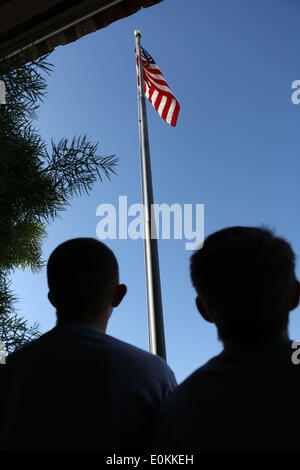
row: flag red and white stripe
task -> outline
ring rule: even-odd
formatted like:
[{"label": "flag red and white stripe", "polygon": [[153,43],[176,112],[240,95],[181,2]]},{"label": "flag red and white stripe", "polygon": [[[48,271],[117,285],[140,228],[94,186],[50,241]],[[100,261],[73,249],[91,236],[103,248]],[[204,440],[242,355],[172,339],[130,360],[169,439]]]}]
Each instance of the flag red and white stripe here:
[{"label": "flag red and white stripe", "polygon": [[[144,89],[145,96],[147,97],[159,114],[165,121],[175,127],[180,108],[180,105],[169,88],[160,70],[150,55],[145,49],[141,48],[141,55],[143,71]],[[138,70],[138,58],[136,54],[137,72]],[[139,79],[139,74],[138,77],[138,86],[140,86]]]}]

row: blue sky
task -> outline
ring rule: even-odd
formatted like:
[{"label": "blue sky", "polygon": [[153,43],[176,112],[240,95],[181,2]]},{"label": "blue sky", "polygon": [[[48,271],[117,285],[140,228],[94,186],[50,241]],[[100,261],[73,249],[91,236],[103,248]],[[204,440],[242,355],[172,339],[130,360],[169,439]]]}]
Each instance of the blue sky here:
[{"label": "blue sky", "polygon": [[[99,153],[103,155],[116,154],[120,159],[117,175],[110,181],[96,183],[90,195],[73,199],[71,207],[49,226],[48,238],[44,244],[44,259],[60,243],[70,238],[81,236],[96,237],[96,207],[102,203],[111,203],[117,207],[119,195],[127,195],[129,204],[141,202],[138,138],[134,29],[142,30],[142,45],[155,59],[181,106],[177,127],[173,129],[161,119],[151,105],[147,103],[155,203],[205,204],[205,235],[230,225],[268,225],[290,241],[299,256],[300,250],[299,204],[300,196],[299,176],[300,164],[300,105],[291,104],[292,82],[300,78],[299,31],[300,6],[296,0],[166,0],[160,4],[122,20],[66,46],[58,47],[50,57],[54,70],[49,80],[48,95],[40,110],[36,125],[47,142],[86,133],[94,141],[99,141]],[[185,240],[159,240],[159,248],[166,341],[168,361],[179,382],[222,349],[213,326],[205,323],[197,313],[189,275],[189,259],[191,252],[185,250]],[[128,286],[128,294],[109,322],[108,333],[144,349],[148,348],[145,290],[143,240],[107,240],[119,261],[121,278]],[[39,274],[18,270],[12,276],[12,286],[19,297],[18,310],[31,323],[39,321],[43,333],[55,325],[55,312],[48,302],[45,269]],[[300,337],[300,313],[298,309],[291,313],[290,334],[295,339]]]}]

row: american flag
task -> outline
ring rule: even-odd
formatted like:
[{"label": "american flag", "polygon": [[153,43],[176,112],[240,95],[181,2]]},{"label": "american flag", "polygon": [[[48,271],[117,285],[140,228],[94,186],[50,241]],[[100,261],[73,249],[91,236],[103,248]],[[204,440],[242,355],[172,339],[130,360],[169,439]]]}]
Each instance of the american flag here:
[{"label": "american flag", "polygon": [[[147,97],[159,114],[165,121],[175,127],[180,108],[180,105],[169,88],[160,70],[151,56],[145,49],[141,48],[141,55],[143,71],[145,97]],[[138,69],[138,57],[136,53],[137,71]],[[138,77],[138,86],[140,86],[139,79],[139,74]]]}]

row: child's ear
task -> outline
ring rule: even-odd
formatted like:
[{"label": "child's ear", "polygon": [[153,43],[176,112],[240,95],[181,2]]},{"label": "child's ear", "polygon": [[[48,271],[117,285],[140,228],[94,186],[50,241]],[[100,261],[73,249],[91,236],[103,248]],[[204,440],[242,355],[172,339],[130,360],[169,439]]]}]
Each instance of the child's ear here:
[{"label": "child's ear", "polygon": [[290,310],[293,310],[298,307],[300,298],[300,284],[298,280],[296,280],[294,295],[292,300],[292,304],[291,305]]},{"label": "child's ear", "polygon": [[56,307],[56,303],[55,300],[51,291],[49,291],[48,294],[48,298],[53,307],[57,308]]},{"label": "child's ear", "polygon": [[127,292],[127,287],[125,284],[121,284],[117,286],[116,287],[113,295],[112,302],[112,307],[116,307],[120,304]]},{"label": "child's ear", "polygon": [[199,296],[197,296],[196,299],[196,305],[198,310],[201,315],[206,321],[210,323],[214,323],[213,319],[211,317],[208,313],[201,300]]}]

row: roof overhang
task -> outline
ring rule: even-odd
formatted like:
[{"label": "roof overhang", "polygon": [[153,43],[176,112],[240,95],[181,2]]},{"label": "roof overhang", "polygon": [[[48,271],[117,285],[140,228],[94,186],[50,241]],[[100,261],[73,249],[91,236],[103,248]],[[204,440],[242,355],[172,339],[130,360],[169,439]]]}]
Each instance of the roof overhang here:
[{"label": "roof overhang", "polygon": [[59,45],[64,45],[77,40],[83,36],[105,27],[118,20],[133,14],[142,8],[149,7],[164,0],[54,0],[40,1],[32,0],[0,0],[0,41],[1,57],[13,57],[29,48],[35,57],[40,56],[52,51]]}]

